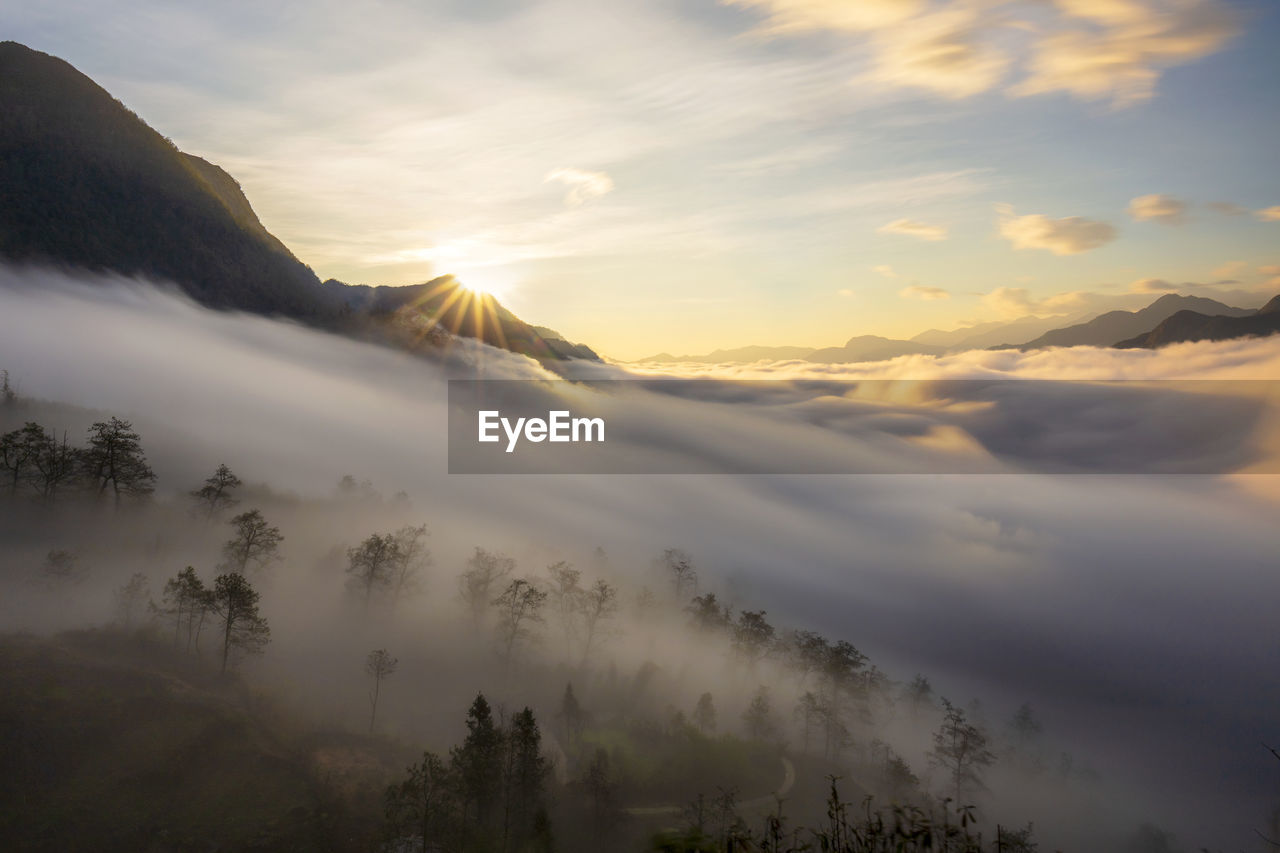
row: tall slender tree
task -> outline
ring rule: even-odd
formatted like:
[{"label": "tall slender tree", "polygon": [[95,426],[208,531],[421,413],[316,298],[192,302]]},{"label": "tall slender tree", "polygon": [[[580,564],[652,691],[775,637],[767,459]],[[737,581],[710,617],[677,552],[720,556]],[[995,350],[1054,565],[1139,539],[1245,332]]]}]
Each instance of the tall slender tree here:
[{"label": "tall slender tree", "polygon": [[385,649],[378,649],[369,653],[366,660],[366,672],[373,678],[374,684],[370,692],[371,714],[369,730],[371,735],[374,732],[380,694],[381,683],[396,671],[398,664],[398,659],[389,654]]},{"label": "tall slender tree", "polygon": [[226,672],[233,650],[242,654],[261,654],[270,638],[268,622],[260,615],[258,607],[259,593],[254,590],[243,574],[233,572],[219,575],[215,580],[212,599],[212,609],[221,618],[222,650],[222,672]]},{"label": "tall slender tree", "polygon": [[213,474],[205,480],[201,487],[190,492],[190,496],[194,499],[196,512],[211,520],[217,518],[224,512],[239,504],[239,499],[233,494],[242,484],[240,477],[236,476],[226,464],[220,464]]}]

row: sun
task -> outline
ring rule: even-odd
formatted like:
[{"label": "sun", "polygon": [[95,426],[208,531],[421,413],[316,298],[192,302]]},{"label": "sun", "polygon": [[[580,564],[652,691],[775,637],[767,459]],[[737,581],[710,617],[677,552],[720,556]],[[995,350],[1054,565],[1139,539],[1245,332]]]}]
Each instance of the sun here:
[{"label": "sun", "polygon": [[489,267],[479,267],[460,270],[454,273],[455,279],[462,288],[477,296],[500,298],[506,293],[509,288],[510,282],[504,279],[496,269]]}]

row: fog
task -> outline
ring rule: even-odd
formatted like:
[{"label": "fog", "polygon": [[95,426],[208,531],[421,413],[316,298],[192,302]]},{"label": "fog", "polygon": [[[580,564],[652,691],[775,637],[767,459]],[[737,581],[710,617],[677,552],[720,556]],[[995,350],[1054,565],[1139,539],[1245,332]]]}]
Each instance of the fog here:
[{"label": "fog", "polygon": [[[995,767],[989,781],[995,820],[1035,824],[1043,844],[1093,850],[1148,820],[1172,831],[1185,848],[1250,849],[1276,803],[1275,762],[1258,744],[1280,740],[1276,608],[1280,593],[1274,476],[1107,476],[1105,459],[1088,475],[1008,474],[1028,459],[1069,452],[1050,440],[1028,450],[1018,419],[1040,415],[1067,437],[1087,431],[1099,410],[1068,406],[1047,415],[1037,402],[964,399],[945,379],[1280,379],[1280,339],[1182,345],[1157,352],[1095,350],[975,353],[862,365],[762,364],[719,369],[715,378],[786,380],[790,384],[738,385],[732,399],[689,399],[645,388],[620,406],[638,418],[633,452],[671,461],[719,453],[727,472],[762,454],[803,464],[821,453],[893,455],[895,475],[449,475],[446,441],[448,377],[558,379],[528,359],[465,342],[433,361],[271,320],[202,309],[171,290],[142,282],[29,269],[0,269],[0,360],[27,403],[0,424],[7,431],[33,419],[76,440],[107,413],[132,420],[158,477],[156,506],[118,518],[72,508],[56,524],[29,507],[2,522],[0,629],[48,631],[108,620],[110,592],[135,570],[150,574],[153,594],[186,564],[211,575],[226,530],[190,519],[183,496],[224,461],[246,481],[243,506],[257,506],[284,533],[283,562],[261,578],[273,643],[247,673],[317,723],[358,725],[366,712],[362,662],[368,650],[385,644],[403,661],[380,712],[388,731],[445,746],[460,733],[460,710],[477,690],[551,710],[569,677],[589,696],[610,669],[626,681],[649,659],[659,665],[652,710],[689,709],[703,690],[714,691],[724,720],[735,720],[759,683],[774,684],[781,717],[788,719],[796,685],[769,664],[756,673],[725,666],[726,649],[694,639],[654,560],[667,548],[682,548],[696,563],[701,585],[743,609],[765,609],[774,625],[809,629],[852,642],[895,681],[926,674],[940,694],[966,706],[974,698],[994,734],[1023,701],[1042,717],[1053,762],[1062,751],[1097,774],[1031,786],[1009,767]],[[476,546],[515,557],[517,575],[539,576],[558,559],[619,584],[625,616],[588,673],[559,655],[553,618],[523,667],[504,674],[487,635],[470,624],[457,602],[457,577]],[[1116,460],[1142,454],[1175,424],[1191,437],[1184,448],[1213,470],[1276,471],[1277,418],[1270,386],[1216,384],[1200,399],[1184,386],[1124,399],[1125,423],[1101,433]],[[428,523],[433,560],[422,594],[370,619],[343,590],[345,551],[371,533]],[[90,575],[68,598],[29,583],[50,548],[75,548]],[[872,726],[923,775],[930,720],[885,720]],[[907,398],[860,399],[800,380],[915,379]],[[653,367],[578,363],[564,370],[577,378],[654,378]],[[939,454],[972,460],[983,474],[937,475]],[[344,474],[370,483],[377,493],[335,494]],[[637,615],[633,598],[647,586],[664,607]],[[660,375],[705,377],[704,366],[677,365]],[[942,444],[900,441],[902,435],[946,437]],[[707,429],[725,438],[709,449]]]}]

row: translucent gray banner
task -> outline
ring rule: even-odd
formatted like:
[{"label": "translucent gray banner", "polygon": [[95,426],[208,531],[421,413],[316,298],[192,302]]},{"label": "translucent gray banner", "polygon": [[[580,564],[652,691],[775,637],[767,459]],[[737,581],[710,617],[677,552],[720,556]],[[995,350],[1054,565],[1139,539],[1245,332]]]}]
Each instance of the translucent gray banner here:
[{"label": "translucent gray banner", "polygon": [[982,379],[972,380],[749,381],[640,379],[579,381],[453,380],[449,383],[449,470],[451,474],[988,474],[1280,474],[1280,382],[1256,380],[1075,381]]}]

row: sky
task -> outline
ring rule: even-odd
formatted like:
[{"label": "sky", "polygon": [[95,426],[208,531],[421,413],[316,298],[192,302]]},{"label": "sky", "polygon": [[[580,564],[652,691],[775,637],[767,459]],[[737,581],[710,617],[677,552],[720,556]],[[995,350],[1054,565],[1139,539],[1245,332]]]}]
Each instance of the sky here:
[{"label": "sky", "polygon": [[93,78],[183,149],[217,162],[239,180],[265,225],[320,275],[354,283],[411,284],[445,273],[492,292],[520,315],[620,359],[702,352],[745,344],[829,346],[861,333],[896,337],[994,319],[1138,307],[1167,291],[1260,303],[1280,289],[1280,57],[1280,7],[1269,0],[631,0],[590,5],[572,0],[342,3],[184,4],[56,1],[0,8],[3,36],[62,57]]}]

